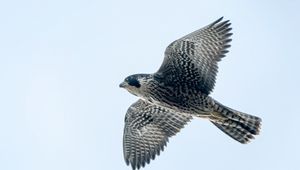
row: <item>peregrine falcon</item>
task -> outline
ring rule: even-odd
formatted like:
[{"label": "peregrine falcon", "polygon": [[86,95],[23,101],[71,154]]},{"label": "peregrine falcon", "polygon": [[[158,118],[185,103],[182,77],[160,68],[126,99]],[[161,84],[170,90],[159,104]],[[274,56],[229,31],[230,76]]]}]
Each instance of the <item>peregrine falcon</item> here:
[{"label": "peregrine falcon", "polygon": [[218,69],[218,63],[225,55],[228,51],[232,29],[229,20],[222,21],[223,17],[214,22],[173,42],[166,48],[164,60],[158,71],[152,74],[136,74],[128,76],[119,86],[125,89],[132,94],[140,98],[138,101],[131,105],[127,111],[125,118],[125,125],[123,139],[123,149],[125,161],[127,165],[131,165],[133,170],[143,167],[152,160],[163,150],[167,143],[169,138],[177,133],[193,118],[198,117],[207,119],[227,135],[239,142],[244,144],[249,142],[254,136],[259,134],[261,123],[261,118],[232,109],[222,104],[209,96],[213,89],[216,80],[216,76]]}]

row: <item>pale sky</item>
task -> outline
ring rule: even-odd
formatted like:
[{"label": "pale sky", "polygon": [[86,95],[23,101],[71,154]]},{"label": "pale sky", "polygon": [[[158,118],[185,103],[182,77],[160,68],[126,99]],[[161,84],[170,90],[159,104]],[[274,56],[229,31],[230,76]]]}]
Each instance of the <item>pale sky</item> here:
[{"label": "pale sky", "polygon": [[131,170],[125,164],[123,157],[122,140],[125,113],[127,109],[138,98],[117,87],[127,75],[138,73],[151,73],[156,71],[161,64],[166,46],[174,40],[181,37],[210,23],[222,16],[232,22],[233,33],[230,51],[220,64],[216,85],[212,97],[232,108],[261,117],[263,121],[261,134],[250,144],[242,145],[230,138],[206,120],[195,119],[176,136],[171,138],[165,151],[147,166],[144,170],[179,170],[186,169],[209,170],[254,170],[258,169],[287,170],[300,169],[300,124],[299,95],[300,79],[299,54],[300,24],[299,1],[221,1],[177,0],[127,1],[115,0],[109,1],[89,0],[85,1],[69,0],[47,0],[43,1],[33,0],[25,1],[14,0],[0,2],[0,144],[0,170]]}]

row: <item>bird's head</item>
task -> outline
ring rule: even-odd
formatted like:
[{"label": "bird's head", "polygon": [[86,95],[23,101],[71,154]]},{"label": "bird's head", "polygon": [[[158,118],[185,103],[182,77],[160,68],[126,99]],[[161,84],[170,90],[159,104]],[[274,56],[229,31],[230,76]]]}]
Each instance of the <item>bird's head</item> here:
[{"label": "bird's head", "polygon": [[125,89],[132,94],[141,97],[143,97],[143,95],[145,91],[148,86],[148,82],[152,80],[152,76],[149,74],[135,74],[127,77],[126,76],[125,80],[118,86]]}]

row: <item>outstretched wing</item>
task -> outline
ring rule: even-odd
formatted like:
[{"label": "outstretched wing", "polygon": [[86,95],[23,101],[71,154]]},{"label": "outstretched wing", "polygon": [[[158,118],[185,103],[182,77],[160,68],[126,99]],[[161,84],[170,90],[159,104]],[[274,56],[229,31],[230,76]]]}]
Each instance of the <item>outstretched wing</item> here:
[{"label": "outstretched wing", "polygon": [[225,55],[229,51],[225,50],[230,47],[229,43],[232,39],[228,38],[232,35],[229,20],[221,22],[223,17],[207,26],[189,34],[173,42],[166,48],[164,60],[160,68],[157,73],[157,75],[163,77],[167,84],[175,86],[179,86],[186,89],[199,91],[203,93],[208,94],[213,90],[215,82],[218,69],[217,62],[221,60]]},{"label": "outstretched wing", "polygon": [[123,139],[123,145],[124,157],[128,166],[130,163],[133,169],[144,167],[147,162],[148,164],[152,158],[153,160],[157,154],[158,156],[167,144],[168,138],[174,135],[189,122],[193,118],[189,115],[187,115],[176,113],[172,113],[161,107],[156,105],[152,104],[140,99],[129,107],[125,117],[125,125]]}]

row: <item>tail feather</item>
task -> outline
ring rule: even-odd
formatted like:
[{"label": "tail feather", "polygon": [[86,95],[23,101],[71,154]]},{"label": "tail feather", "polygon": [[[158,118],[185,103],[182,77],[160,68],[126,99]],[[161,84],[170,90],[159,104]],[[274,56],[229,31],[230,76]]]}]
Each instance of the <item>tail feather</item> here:
[{"label": "tail feather", "polygon": [[244,144],[250,142],[250,140],[254,138],[254,137],[251,133],[238,128],[233,128],[229,126],[220,124],[213,122],[212,122],[213,124],[226,134],[228,135],[239,142]]},{"label": "tail feather", "polygon": [[254,135],[258,135],[260,131],[261,123],[261,119],[258,117],[244,113],[235,110],[227,107],[217,102],[215,102],[214,108],[214,112],[212,113],[210,117],[210,121],[221,130],[228,135],[241,143],[247,143],[252,139],[254,138]]}]

